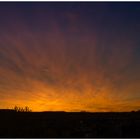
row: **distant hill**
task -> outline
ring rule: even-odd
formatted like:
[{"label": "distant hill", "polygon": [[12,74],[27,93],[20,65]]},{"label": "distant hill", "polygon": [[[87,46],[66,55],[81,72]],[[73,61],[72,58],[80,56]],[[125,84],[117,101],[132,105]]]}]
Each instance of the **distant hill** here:
[{"label": "distant hill", "polygon": [[15,112],[15,110],[11,109],[0,109],[0,112]]},{"label": "distant hill", "polygon": [[0,109],[0,138],[140,138],[140,113],[138,112],[93,112],[95,113],[87,112],[70,112],[56,111],[34,112],[16,112],[15,110],[11,109]]}]

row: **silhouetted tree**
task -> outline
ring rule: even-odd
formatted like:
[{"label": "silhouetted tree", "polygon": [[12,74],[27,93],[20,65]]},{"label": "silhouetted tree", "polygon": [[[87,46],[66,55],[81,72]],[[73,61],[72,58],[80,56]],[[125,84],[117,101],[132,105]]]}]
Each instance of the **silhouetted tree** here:
[{"label": "silhouetted tree", "polygon": [[16,106],[15,105],[14,109],[17,113],[18,111],[18,107]]},{"label": "silhouetted tree", "polygon": [[16,106],[15,105],[14,110],[17,112],[31,112],[31,109],[27,106],[23,107],[25,108]]},{"label": "silhouetted tree", "polygon": [[27,112],[31,112],[31,109],[27,106],[26,105],[24,111]]}]

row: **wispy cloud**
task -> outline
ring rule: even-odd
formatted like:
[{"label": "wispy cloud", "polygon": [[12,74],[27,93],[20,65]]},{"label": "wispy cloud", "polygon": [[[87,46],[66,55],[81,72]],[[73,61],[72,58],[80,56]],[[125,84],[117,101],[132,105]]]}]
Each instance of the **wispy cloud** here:
[{"label": "wispy cloud", "polygon": [[[136,44],[136,40],[131,38],[129,31],[125,34],[117,27],[118,31],[115,30],[107,32],[108,26],[104,31],[102,26],[101,29],[94,20],[97,20],[97,16],[91,20],[86,21],[87,17],[79,10],[55,13],[55,9],[52,13],[49,10],[45,12],[43,10],[36,12],[33,8],[27,18],[23,16],[26,12],[21,10],[22,15],[20,18],[20,13],[16,14],[13,10],[11,14],[14,20],[12,23],[5,17],[6,26],[0,26],[0,28],[4,28],[0,34],[0,93],[1,103],[0,107],[12,106],[15,104],[23,105],[28,104],[35,110],[80,110],[100,111],[129,110],[135,108],[127,98],[132,98],[135,102],[135,97],[140,91],[138,83],[140,82],[140,76],[136,68],[139,69],[139,65],[136,63],[135,58],[137,48]],[[33,18],[29,20],[30,14]],[[129,102],[124,102],[125,98]],[[139,107],[138,102],[135,106]]]}]

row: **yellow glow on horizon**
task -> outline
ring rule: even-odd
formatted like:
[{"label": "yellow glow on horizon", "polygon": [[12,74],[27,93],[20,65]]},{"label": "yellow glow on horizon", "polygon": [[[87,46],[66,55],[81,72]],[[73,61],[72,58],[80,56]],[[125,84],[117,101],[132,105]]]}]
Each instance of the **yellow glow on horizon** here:
[{"label": "yellow glow on horizon", "polygon": [[[117,111],[130,111],[134,109],[135,107],[137,110],[137,106],[140,106],[140,102],[139,101],[129,102],[124,102],[120,101],[117,99],[110,98],[108,93],[106,92],[100,93],[100,94],[93,97],[89,94],[88,93],[84,94],[81,96],[77,95],[80,93],[76,93],[76,91],[71,92],[70,90],[69,95],[63,93],[65,95],[61,96],[59,96],[59,94],[53,89],[50,88],[41,90],[45,92],[38,92],[32,91],[32,95],[36,95],[34,97],[30,97],[28,98],[23,96],[24,95],[29,93],[20,93],[22,96],[20,96],[16,99],[9,99],[7,103],[5,103],[5,108],[12,108],[16,105],[20,107],[29,106],[32,111],[71,111],[84,111],[95,112],[102,111],[100,112]],[[60,89],[59,93],[62,95],[63,90],[61,91]],[[51,94],[46,94],[46,93],[50,93]],[[126,106],[129,104],[129,107]]]}]

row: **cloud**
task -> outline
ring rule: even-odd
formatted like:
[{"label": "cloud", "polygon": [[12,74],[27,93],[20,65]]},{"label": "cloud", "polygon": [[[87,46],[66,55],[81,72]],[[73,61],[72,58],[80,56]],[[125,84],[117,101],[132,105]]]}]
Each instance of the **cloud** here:
[{"label": "cloud", "polygon": [[[112,30],[115,32],[105,32],[109,29],[104,30],[99,28],[95,23],[93,26],[91,20],[85,21],[86,17],[83,18],[82,12],[76,11],[71,12],[69,10],[65,13],[61,12],[57,14],[55,12],[46,14],[45,19],[42,10],[37,17],[34,15],[38,14],[34,11],[32,11],[33,18],[32,21],[24,17],[16,18],[20,16],[15,14],[14,18],[17,20],[11,24],[6,22],[5,31],[3,29],[0,35],[0,95],[2,102],[2,107],[11,106],[15,104],[23,105],[28,104],[35,110],[83,110],[96,111],[125,110],[124,100],[130,97],[137,96],[136,93],[139,93],[139,89],[138,84],[140,80],[135,78],[140,76],[138,73],[134,76],[137,71],[135,63],[135,40],[130,39],[130,35],[123,34],[121,30]],[[126,106],[129,106],[130,102],[126,102]],[[127,110],[134,107],[130,106]],[[117,36],[120,32],[121,36]],[[23,10],[22,14],[26,12]],[[116,100],[120,102],[115,103]],[[40,21],[37,21],[39,17]]]}]

